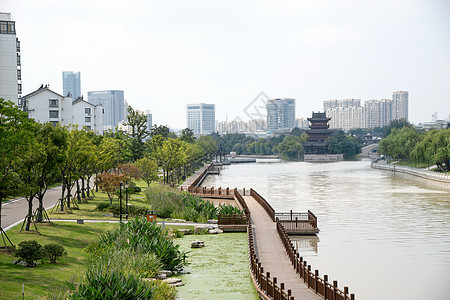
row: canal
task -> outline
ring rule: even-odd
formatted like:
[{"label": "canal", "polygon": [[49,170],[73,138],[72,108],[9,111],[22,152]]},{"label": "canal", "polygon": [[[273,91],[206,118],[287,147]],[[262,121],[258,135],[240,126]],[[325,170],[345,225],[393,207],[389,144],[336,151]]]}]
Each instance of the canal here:
[{"label": "canal", "polygon": [[350,292],[355,293],[357,299],[450,299],[450,185],[424,180],[407,175],[371,169],[369,160],[321,164],[314,164],[302,162],[288,162],[276,160],[259,160],[253,164],[241,164],[224,167],[219,176],[208,176],[201,186],[253,188],[268,200],[276,211],[313,211],[318,218],[318,225],[321,231],[317,237],[295,238],[296,244],[305,260],[315,269],[320,270],[320,275],[328,274],[330,280],[338,280],[339,287],[350,286]]}]

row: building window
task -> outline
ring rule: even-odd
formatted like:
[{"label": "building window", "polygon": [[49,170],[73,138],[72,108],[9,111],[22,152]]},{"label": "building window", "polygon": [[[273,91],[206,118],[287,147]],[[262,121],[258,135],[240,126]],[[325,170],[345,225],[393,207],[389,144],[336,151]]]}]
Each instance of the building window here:
[{"label": "building window", "polygon": [[18,94],[21,94],[22,92],[22,85],[20,82],[18,85]]},{"label": "building window", "polygon": [[56,127],[58,123],[58,121],[50,121],[50,124],[54,127]]},{"label": "building window", "polygon": [[85,108],[85,114],[91,114],[91,108]]},{"label": "building window", "polygon": [[21,55],[17,54],[17,66],[20,66],[21,64],[20,56]]},{"label": "building window", "polygon": [[57,110],[50,110],[49,113],[49,118],[58,118],[59,116],[59,111]]},{"label": "building window", "polygon": [[86,130],[91,130],[91,126],[85,126]]},{"label": "building window", "polygon": [[16,37],[16,51],[19,52],[20,52],[20,42]]},{"label": "building window", "polygon": [[91,122],[91,117],[85,117],[85,122]]},{"label": "building window", "polygon": [[17,72],[17,79],[19,80],[23,79],[21,77],[21,69],[18,69]]},{"label": "building window", "polygon": [[49,99],[49,107],[58,107],[58,99]]}]

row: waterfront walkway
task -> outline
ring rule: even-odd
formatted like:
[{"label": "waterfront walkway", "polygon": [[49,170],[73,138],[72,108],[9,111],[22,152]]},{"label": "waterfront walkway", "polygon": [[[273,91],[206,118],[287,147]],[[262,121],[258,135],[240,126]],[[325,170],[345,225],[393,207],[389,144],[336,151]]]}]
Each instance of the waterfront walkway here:
[{"label": "waterfront walkway", "polygon": [[279,283],[284,283],[286,290],[290,289],[295,300],[304,299],[324,299],[306,286],[303,281],[294,269],[291,263],[277,232],[276,224],[269,216],[262,206],[251,196],[242,196],[248,207],[252,220],[252,225],[254,229],[255,239],[259,260],[264,267],[264,272],[270,272],[271,277],[277,277]]}]

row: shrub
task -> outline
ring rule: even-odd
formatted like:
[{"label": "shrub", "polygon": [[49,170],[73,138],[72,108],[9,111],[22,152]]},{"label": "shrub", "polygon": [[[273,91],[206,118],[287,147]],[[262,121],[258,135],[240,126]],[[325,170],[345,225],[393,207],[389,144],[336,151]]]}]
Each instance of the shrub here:
[{"label": "shrub", "polygon": [[67,252],[65,250],[63,246],[56,243],[50,243],[43,246],[43,255],[50,260],[51,263],[56,263],[58,258],[62,257],[67,256]]},{"label": "shrub", "polygon": [[[101,267],[97,268],[93,268],[87,272],[84,282],[79,285],[76,291],[72,294],[71,299],[151,299],[154,294],[154,287],[134,275],[127,275],[117,270],[107,270],[104,268]],[[72,285],[70,285],[72,289],[76,288]]]},{"label": "shrub", "polygon": [[22,241],[22,242],[18,244],[19,248],[16,252],[15,256],[20,258],[19,259],[20,261],[24,261],[28,267],[32,267],[35,266],[35,261],[39,260],[43,258],[43,254],[42,245],[40,245],[37,241],[33,240],[28,240],[30,241]]},{"label": "shrub", "polygon": [[184,236],[183,232],[178,229],[174,229],[173,232],[173,236],[176,238],[180,238]]},{"label": "shrub", "polygon": [[101,211],[103,211],[111,206],[110,205],[108,202],[100,202],[102,203],[98,203],[96,206],[96,210]]},{"label": "shrub", "polygon": [[186,263],[186,252],[179,251],[179,245],[174,244],[168,237],[168,234],[162,227],[157,225],[156,222],[148,222],[143,218],[141,219],[138,218],[123,225],[119,228],[112,230],[100,235],[98,241],[88,247],[88,252],[98,256],[104,251],[111,249],[120,250],[129,248],[136,253],[154,253],[161,261],[164,268],[172,270],[180,270]]},{"label": "shrub", "polygon": [[245,213],[237,207],[234,206],[230,204],[222,204],[224,205],[219,205],[218,210],[218,214],[223,215],[232,215],[236,214],[236,215]]}]

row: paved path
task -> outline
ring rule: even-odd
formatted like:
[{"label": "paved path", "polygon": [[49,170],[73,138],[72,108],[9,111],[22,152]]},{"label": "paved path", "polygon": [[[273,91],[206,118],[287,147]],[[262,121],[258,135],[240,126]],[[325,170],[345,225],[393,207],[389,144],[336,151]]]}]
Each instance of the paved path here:
[{"label": "paved path", "polygon": [[272,221],[266,212],[252,196],[242,196],[249,208],[253,224],[255,239],[259,260],[264,268],[264,272],[270,272],[271,277],[277,277],[278,283],[285,283],[285,290],[290,289],[295,300],[305,299],[324,299],[307,287],[299,275],[295,271],[287,255],[284,247],[278,235],[276,228],[276,223]]}]

